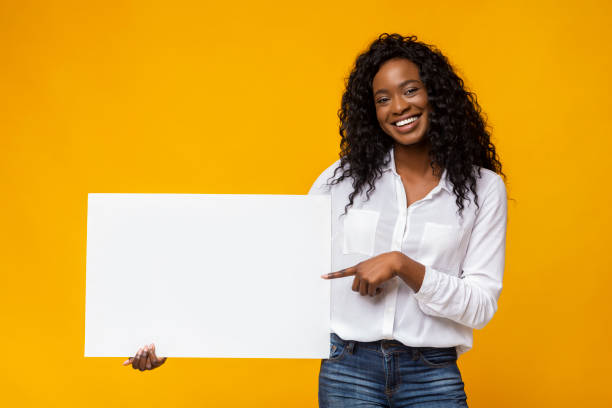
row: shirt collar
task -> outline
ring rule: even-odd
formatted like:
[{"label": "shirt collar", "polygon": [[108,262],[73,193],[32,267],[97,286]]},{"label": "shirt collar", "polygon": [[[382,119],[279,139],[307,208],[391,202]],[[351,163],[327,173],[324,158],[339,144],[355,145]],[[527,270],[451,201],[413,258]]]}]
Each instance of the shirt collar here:
[{"label": "shirt collar", "polygon": [[[396,170],[394,155],[394,150],[395,149],[391,148],[388,154],[389,158],[387,165],[383,168],[383,172],[387,171],[391,171],[395,175],[399,177],[399,175]],[[447,171],[445,167],[442,174],[440,181],[438,185],[439,186],[444,189],[448,192],[452,194],[452,184],[448,177]]]}]

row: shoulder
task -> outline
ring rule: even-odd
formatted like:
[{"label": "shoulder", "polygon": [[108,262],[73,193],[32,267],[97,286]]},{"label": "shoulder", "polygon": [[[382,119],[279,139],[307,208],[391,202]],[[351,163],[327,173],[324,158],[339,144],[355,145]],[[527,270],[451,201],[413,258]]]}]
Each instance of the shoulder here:
[{"label": "shoulder", "polygon": [[477,190],[479,197],[479,202],[491,202],[496,203],[505,202],[507,198],[507,195],[505,183],[501,176],[493,171],[482,167],[474,166],[476,178]]},{"label": "shoulder", "polygon": [[336,169],[340,166],[340,160],[338,160],[325,169],[317,178],[309,190],[308,194],[329,194],[329,188],[328,183],[334,176],[339,177],[341,173],[341,170],[336,173]]}]

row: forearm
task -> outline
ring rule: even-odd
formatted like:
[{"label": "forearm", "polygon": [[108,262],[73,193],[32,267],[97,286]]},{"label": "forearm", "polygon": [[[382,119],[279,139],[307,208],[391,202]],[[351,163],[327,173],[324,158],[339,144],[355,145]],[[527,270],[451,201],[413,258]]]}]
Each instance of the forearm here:
[{"label": "forearm", "polygon": [[400,277],[408,286],[412,288],[415,293],[419,291],[423,282],[425,274],[425,266],[417,262],[409,257],[398,251],[395,252],[397,259],[396,275]]},{"label": "forearm", "polygon": [[481,277],[472,276],[462,279],[456,276],[452,276],[428,267],[421,289],[415,296],[420,309],[426,314],[439,317],[443,317],[472,328],[479,329],[483,327],[491,320],[497,309],[497,295],[501,289],[497,282]]},{"label": "forearm", "polygon": [[[491,319],[497,308],[496,298],[490,295],[474,281],[462,279],[439,272],[431,268],[427,272],[426,266],[397,251],[396,274],[415,292],[418,304],[422,311],[429,315],[446,318],[473,328],[481,328]],[[426,282],[426,272],[428,276]]]}]

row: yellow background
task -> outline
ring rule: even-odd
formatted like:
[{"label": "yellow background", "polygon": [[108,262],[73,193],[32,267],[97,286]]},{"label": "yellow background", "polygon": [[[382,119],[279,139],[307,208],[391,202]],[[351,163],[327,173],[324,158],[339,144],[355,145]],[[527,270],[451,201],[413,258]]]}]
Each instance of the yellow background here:
[{"label": "yellow background", "polygon": [[[510,205],[505,285],[496,316],[486,328],[475,333],[475,348],[459,359],[471,407],[612,406],[610,366],[612,362],[611,269],[610,96],[612,6],[606,1],[324,1],[294,5],[283,2],[38,1],[0,1],[0,268],[1,273],[0,317],[0,403],[4,406],[251,406],[316,407],[318,360],[171,359],[160,370],[142,373],[120,366],[123,359],[83,358],[87,192],[305,194],[316,176],[338,157],[337,112],[345,78],[357,54],[382,31],[412,34],[441,48],[477,95],[488,117],[508,178]],[[137,298],[138,288],[119,288]]]}]

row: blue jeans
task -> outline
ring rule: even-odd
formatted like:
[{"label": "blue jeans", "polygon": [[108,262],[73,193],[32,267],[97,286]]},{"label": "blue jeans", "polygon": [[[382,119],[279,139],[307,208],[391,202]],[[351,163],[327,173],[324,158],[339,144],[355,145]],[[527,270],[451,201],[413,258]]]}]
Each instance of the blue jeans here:
[{"label": "blue jeans", "polygon": [[364,342],[346,341],[331,333],[330,359],[322,360],[319,378],[319,408],[366,407],[407,407],[430,408],[467,407],[463,381],[456,363],[457,357],[455,348],[409,347],[395,340],[384,340],[373,342]]}]

